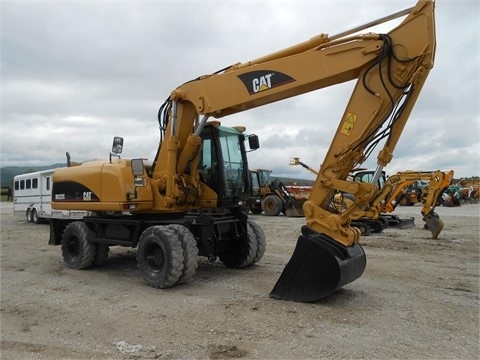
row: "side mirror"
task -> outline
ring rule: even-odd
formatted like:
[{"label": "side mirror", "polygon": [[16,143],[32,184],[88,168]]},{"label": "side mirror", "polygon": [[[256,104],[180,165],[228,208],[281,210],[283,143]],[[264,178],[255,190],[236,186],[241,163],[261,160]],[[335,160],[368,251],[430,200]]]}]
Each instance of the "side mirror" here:
[{"label": "side mirror", "polygon": [[251,151],[256,150],[260,148],[259,141],[259,139],[257,135],[253,134],[248,136],[249,146],[249,147]]},{"label": "side mirror", "polygon": [[121,137],[114,137],[113,142],[112,149],[112,153],[116,154],[120,154],[122,152],[123,148],[123,143],[124,139]]}]

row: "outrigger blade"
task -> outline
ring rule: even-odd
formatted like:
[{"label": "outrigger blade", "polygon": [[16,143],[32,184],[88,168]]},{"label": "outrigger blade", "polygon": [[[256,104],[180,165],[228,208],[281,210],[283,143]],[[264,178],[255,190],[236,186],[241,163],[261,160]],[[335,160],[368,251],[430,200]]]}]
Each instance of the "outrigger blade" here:
[{"label": "outrigger blade", "polygon": [[432,212],[423,217],[429,230],[431,231],[432,235],[432,239],[437,239],[438,236],[442,230],[444,226],[443,222],[436,213],[432,211]]},{"label": "outrigger blade", "polygon": [[302,234],[298,239],[296,247],[292,256],[270,294],[272,298],[277,299],[301,302],[314,302],[333,294],[336,290],[360,277],[366,266],[366,258],[363,248],[358,244],[347,247],[340,244],[324,234],[314,233],[306,226],[302,226]]}]

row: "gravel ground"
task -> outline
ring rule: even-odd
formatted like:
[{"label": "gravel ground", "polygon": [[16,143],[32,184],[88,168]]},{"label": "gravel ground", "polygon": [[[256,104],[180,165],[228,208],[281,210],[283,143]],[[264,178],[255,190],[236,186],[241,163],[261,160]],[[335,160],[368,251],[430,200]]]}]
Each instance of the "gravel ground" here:
[{"label": "gravel ground", "polygon": [[68,269],[63,265],[60,247],[48,246],[49,228],[47,224],[34,225],[14,216],[11,204],[1,202],[1,359],[226,359],[230,358],[265,359],[479,359],[479,265],[480,205],[465,205],[454,208],[436,208],[446,227],[436,241],[431,239],[430,231],[423,229],[419,206],[398,207],[395,214],[415,217],[416,227],[408,229],[387,228],[383,233],[361,238],[367,257],[367,267],[362,277],[320,302],[310,304],[273,300],[268,295],[293,252],[304,218],[252,216],[264,229],[267,239],[267,250],[262,260],[251,268],[240,270],[226,269],[218,263],[202,262],[193,281],[167,290],[154,289],[145,285],[137,268],[134,249],[113,247],[105,267],[79,271]]}]

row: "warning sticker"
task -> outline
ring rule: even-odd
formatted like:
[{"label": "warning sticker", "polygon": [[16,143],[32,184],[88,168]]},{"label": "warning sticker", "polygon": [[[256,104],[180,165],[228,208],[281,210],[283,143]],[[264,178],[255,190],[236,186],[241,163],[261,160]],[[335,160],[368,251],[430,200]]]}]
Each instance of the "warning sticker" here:
[{"label": "warning sticker", "polygon": [[340,131],[341,133],[349,136],[354,126],[357,119],[357,115],[352,113],[347,113],[347,114],[343,123]]}]

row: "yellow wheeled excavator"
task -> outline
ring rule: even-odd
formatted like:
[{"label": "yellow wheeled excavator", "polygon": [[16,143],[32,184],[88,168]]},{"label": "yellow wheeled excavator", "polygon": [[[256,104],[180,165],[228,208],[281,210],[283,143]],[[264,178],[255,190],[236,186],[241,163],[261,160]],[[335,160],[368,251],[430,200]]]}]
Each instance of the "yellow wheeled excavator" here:
[{"label": "yellow wheeled excavator", "polygon": [[[361,183],[348,180],[349,173],[370,156],[376,146],[383,142],[382,149],[378,152],[375,176],[380,176],[385,166],[392,160],[393,152],[434,61],[435,49],[434,2],[421,0],[415,6],[336,35],[320,34],[307,41],[251,61],[234,64],[216,72],[193,79],[173,90],[159,112],[163,137],[152,167],[147,169],[141,159],[115,159],[56,170],[53,180],[52,207],[56,209],[80,209],[92,211],[96,214],[77,222],[51,224],[51,244],[61,244],[65,262],[72,267],[87,267],[96,261],[101,262],[109,245],[137,246],[137,259],[141,273],[148,285],[156,287],[168,287],[193,276],[197,254],[213,260],[218,257],[228,266],[245,267],[261,259],[264,249],[264,236],[260,227],[248,219],[244,205],[240,205],[248,178],[248,171],[242,134],[231,136],[217,132],[220,125],[207,123],[209,118],[219,118],[351,80],[358,80],[321,167],[309,198],[303,205],[306,222],[290,260],[270,293],[271,298],[307,302],[315,301],[331,295],[338,289],[360,277],[366,267],[366,256],[360,244],[360,231],[350,225],[352,214],[367,207],[379,190],[373,183]],[[353,194],[356,202],[344,212],[338,213],[330,209],[331,198],[339,191]],[[403,21],[387,33],[361,33],[367,28],[404,16]],[[425,214],[427,222],[438,222],[438,218],[431,212]]]}]

